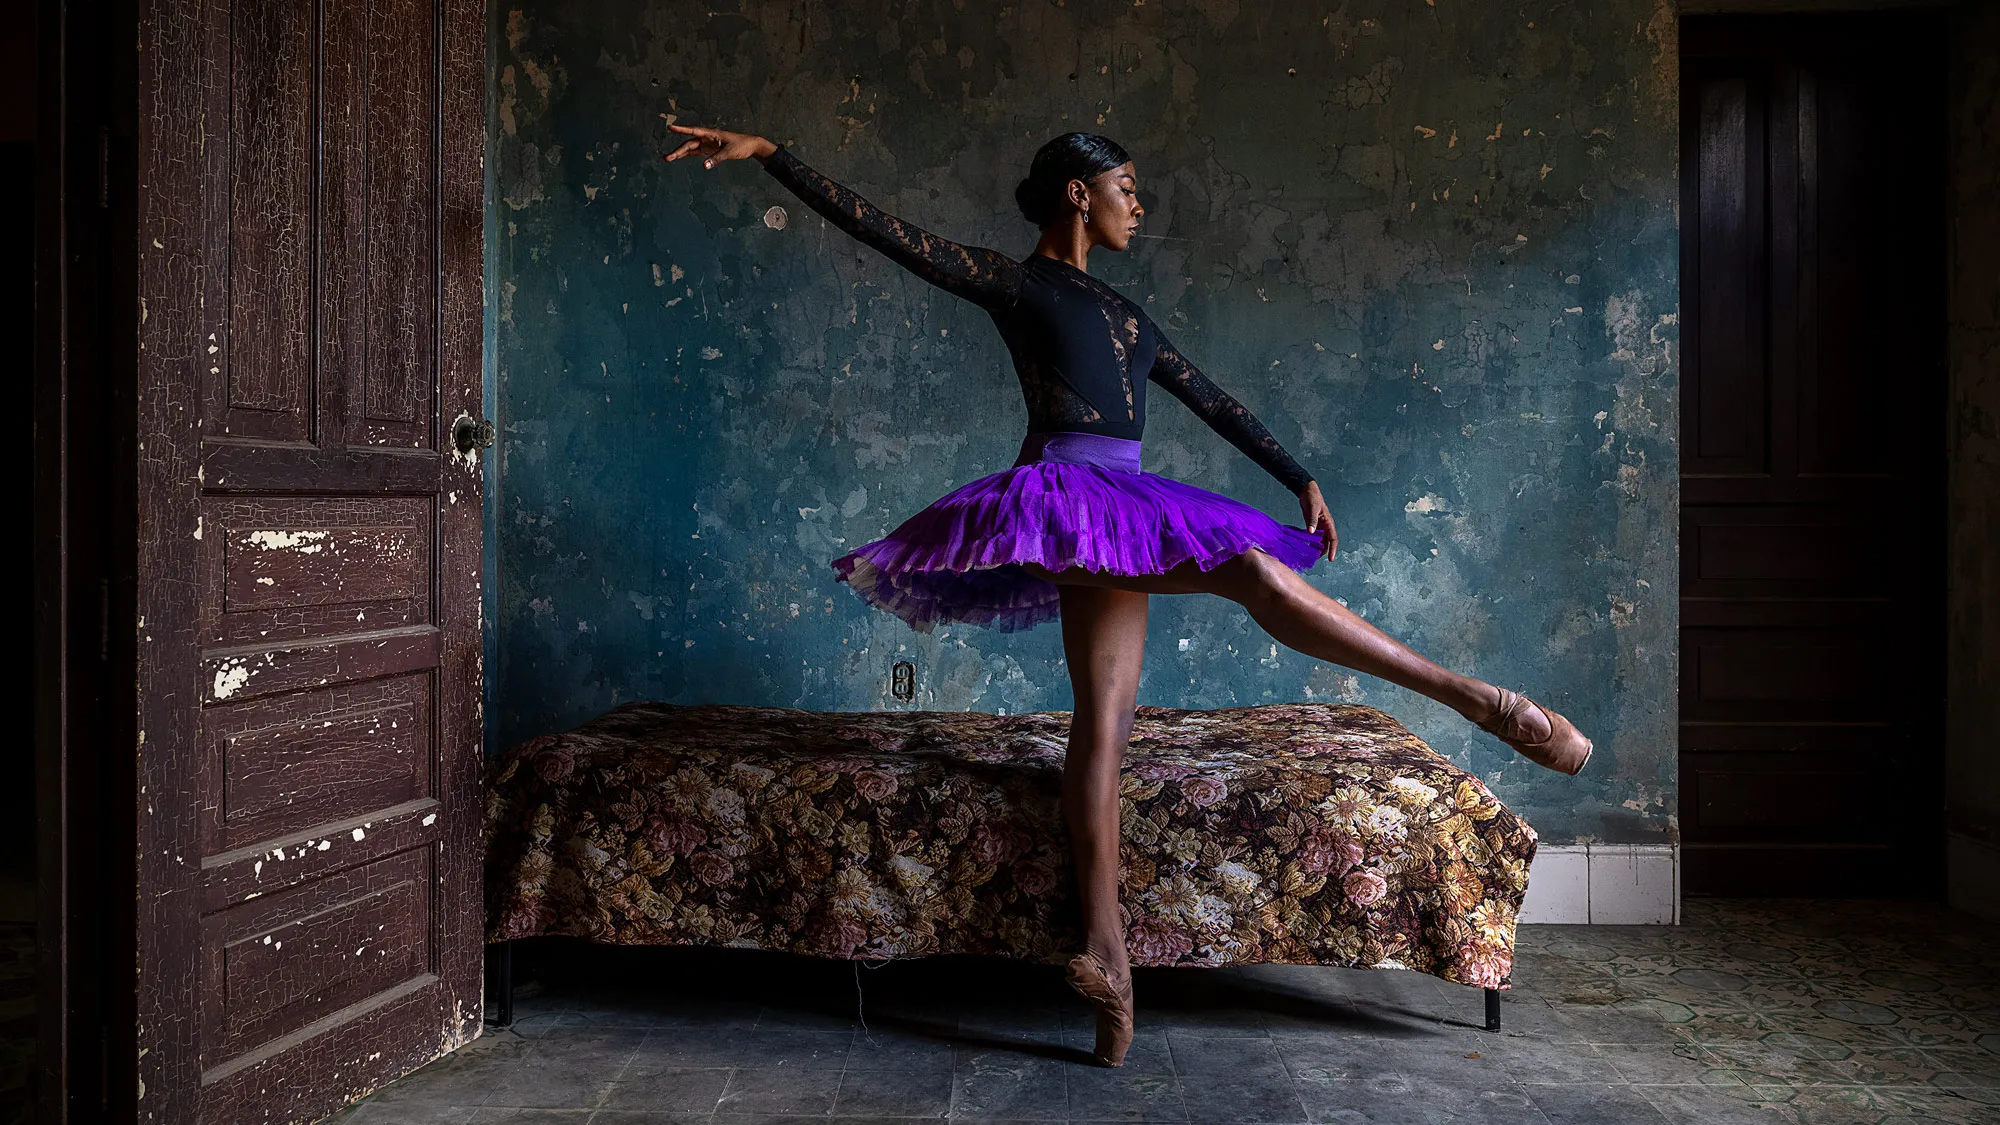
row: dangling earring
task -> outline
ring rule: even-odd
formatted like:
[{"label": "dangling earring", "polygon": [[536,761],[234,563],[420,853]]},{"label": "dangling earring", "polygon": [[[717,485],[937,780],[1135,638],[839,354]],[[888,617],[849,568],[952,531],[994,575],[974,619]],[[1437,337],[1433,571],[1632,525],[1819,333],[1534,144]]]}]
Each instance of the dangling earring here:
[{"label": "dangling earring", "polygon": [[1089,222],[1089,211],[1087,205],[1081,212],[1082,223],[1087,226]]}]

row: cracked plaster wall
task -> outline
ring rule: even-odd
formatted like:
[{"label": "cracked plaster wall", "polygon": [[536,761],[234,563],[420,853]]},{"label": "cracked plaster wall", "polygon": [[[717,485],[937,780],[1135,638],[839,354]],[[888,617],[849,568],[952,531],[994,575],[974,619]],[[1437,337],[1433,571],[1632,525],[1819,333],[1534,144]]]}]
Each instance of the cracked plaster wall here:
[{"label": "cracked plaster wall", "polygon": [[[1535,694],[1598,738],[1598,757],[1577,780],[1541,771],[1424,698],[1274,646],[1234,605],[1203,597],[1155,598],[1141,703],[1202,708],[1291,700],[1355,700],[1385,709],[1488,782],[1549,841],[1663,842],[1674,837],[1677,529],[1675,40],[1672,8],[1650,2],[1483,4],[1454,0],[1363,0],[1332,6],[1201,3],[744,3],[727,7],[588,1],[497,6],[493,30],[489,250],[491,388],[501,436],[489,504],[494,552],[492,730],[498,744],[570,724],[639,697],[860,710],[907,706],[1011,712],[1071,706],[1058,632],[913,631],[836,584],[827,560],[882,533],[959,482],[1011,465],[1025,417],[1005,353],[984,314],[929,287],[831,229],[751,164],[663,166],[667,118],[765,133],[894,212],[948,236],[1026,255],[1036,233],[1013,213],[1010,190],[1043,139],[1075,127],[1109,133],[1134,153],[1151,214],[1133,253],[1094,255],[1091,268],[1147,307],[1191,357],[1247,403],[1323,482],[1343,547],[1310,581],[1440,662]],[[1298,520],[1294,500],[1164,394],[1146,428],[1146,466]],[[892,660],[916,661],[919,699],[902,705],[888,691]]]}]

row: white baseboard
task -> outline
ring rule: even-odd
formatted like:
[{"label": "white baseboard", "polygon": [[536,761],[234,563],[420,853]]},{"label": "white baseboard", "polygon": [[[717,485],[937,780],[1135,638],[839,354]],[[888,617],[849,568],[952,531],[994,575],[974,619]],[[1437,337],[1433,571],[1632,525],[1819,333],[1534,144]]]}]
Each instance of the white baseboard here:
[{"label": "white baseboard", "polygon": [[2000,850],[1990,844],[1952,831],[1947,836],[1947,879],[1949,904],[1954,908],[1986,918],[2000,920]]},{"label": "white baseboard", "polygon": [[1519,921],[1526,923],[1625,925],[1677,925],[1680,918],[1679,850],[1677,845],[1631,845],[1581,844],[1539,846],[1530,874],[1530,881]]}]

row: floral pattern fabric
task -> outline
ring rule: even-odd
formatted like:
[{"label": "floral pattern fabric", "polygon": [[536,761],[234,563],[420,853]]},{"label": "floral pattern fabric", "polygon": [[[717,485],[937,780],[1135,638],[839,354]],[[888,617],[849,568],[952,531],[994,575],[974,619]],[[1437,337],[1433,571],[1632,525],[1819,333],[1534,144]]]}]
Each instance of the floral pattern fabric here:
[{"label": "floral pattern fabric", "polygon": [[[630,703],[567,733],[533,738],[493,760],[488,781],[488,940],[559,934],[613,944],[728,944],[856,960],[977,952],[1058,964],[1082,944],[1059,795],[1069,713],[813,712],[786,708]],[[1121,907],[1133,962],[1152,967],[1279,963],[1414,968],[1463,985],[1506,988],[1536,835],[1476,778],[1445,760],[1388,715],[1363,705],[1283,704],[1213,710],[1139,707],[1121,778]]]}]

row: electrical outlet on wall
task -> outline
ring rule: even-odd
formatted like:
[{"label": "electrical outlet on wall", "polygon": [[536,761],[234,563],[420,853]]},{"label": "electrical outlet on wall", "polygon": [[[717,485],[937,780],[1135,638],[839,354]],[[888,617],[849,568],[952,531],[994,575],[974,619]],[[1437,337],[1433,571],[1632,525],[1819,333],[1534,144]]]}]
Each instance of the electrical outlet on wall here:
[{"label": "electrical outlet on wall", "polygon": [[916,679],[914,663],[906,660],[895,661],[892,667],[891,693],[895,698],[905,701],[913,700],[916,688]]}]

